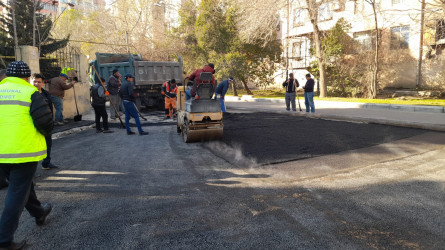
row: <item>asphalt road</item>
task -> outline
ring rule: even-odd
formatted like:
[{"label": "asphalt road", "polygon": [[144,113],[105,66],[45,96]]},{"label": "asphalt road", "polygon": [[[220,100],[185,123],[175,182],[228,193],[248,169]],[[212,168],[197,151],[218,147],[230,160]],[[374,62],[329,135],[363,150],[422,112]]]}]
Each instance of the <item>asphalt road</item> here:
[{"label": "asphalt road", "polygon": [[[45,171],[39,169],[36,190],[40,200],[53,203],[54,209],[44,227],[37,227],[27,212],[23,213],[16,235],[17,240],[28,239],[28,249],[367,249],[386,248],[445,249],[445,134],[430,131],[364,124],[325,121],[285,115],[236,113],[225,118],[225,139],[217,142],[185,144],[177,133],[175,124],[171,120],[163,121],[161,113],[151,113],[144,125],[149,136],[126,135],[125,130],[114,128],[114,134],[96,134],[94,129],[88,129],[53,141],[53,161],[63,167],[58,170]],[[313,135],[302,133],[308,130],[319,131]],[[5,191],[0,190],[0,198],[4,199]],[[261,149],[271,143],[271,148]]]}]

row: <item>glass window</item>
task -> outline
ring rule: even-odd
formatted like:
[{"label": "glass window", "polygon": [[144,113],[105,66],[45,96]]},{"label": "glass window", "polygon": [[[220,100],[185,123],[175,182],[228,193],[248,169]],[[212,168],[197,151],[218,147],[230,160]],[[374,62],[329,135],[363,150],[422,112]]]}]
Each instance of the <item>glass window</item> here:
[{"label": "glass window", "polygon": [[369,31],[358,32],[354,33],[354,40],[358,43],[359,47],[359,50],[371,50],[374,48],[376,40],[376,37],[373,31],[369,30]]},{"label": "glass window", "polygon": [[331,4],[332,3],[329,2],[321,4],[318,10],[318,20],[321,21],[332,19],[333,15],[333,13],[331,8]]},{"label": "glass window", "polygon": [[405,49],[409,47],[409,26],[398,26],[400,27],[395,27],[391,28],[391,41],[390,48],[393,49]]},{"label": "glass window", "polygon": [[301,58],[302,56],[302,42],[294,42],[292,48],[292,57],[297,58]]},{"label": "glass window", "polygon": [[293,23],[294,27],[296,26],[300,26],[304,25],[307,19],[307,11],[304,9],[296,9],[294,13],[294,18]]}]

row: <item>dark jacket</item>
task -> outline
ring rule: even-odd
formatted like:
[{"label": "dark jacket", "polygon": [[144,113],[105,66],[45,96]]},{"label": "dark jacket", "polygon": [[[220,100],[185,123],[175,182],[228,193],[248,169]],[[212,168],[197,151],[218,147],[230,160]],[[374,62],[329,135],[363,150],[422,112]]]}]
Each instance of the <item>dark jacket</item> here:
[{"label": "dark jacket", "polygon": [[119,95],[123,100],[132,101],[130,102],[135,102],[135,98],[133,88],[133,83],[126,81],[124,81],[121,86],[119,91]]},{"label": "dark jacket", "polygon": [[105,106],[106,101],[106,97],[104,93],[104,89],[102,85],[98,83],[97,83],[92,87],[91,92],[92,102],[92,106]]},{"label": "dark jacket", "polygon": [[295,93],[297,87],[299,87],[299,82],[295,79],[290,79],[286,80],[283,84],[283,88],[284,87],[286,88],[286,92],[291,93]]},{"label": "dark jacket", "polygon": [[53,114],[53,104],[50,97],[51,96],[49,92],[42,88],[41,91],[42,89],[41,95],[45,98],[48,103],[50,109]]},{"label": "dark jacket", "polygon": [[118,78],[117,78],[113,75],[111,75],[107,83],[107,85],[106,87],[109,92],[110,95],[117,95],[118,93],[119,88],[121,84]]},{"label": "dark jacket", "polygon": [[217,87],[215,91],[215,94],[220,94],[223,99],[228,90],[229,86],[229,81],[227,80],[223,81],[217,86]]},{"label": "dark jacket", "polygon": [[50,134],[52,130],[53,126],[53,118],[52,113],[49,107],[48,103],[38,90],[31,95],[31,99],[30,114],[32,118],[33,123],[36,128],[42,135],[46,136]]},{"label": "dark jacket", "polygon": [[307,81],[304,87],[302,88],[306,91],[304,92],[313,92],[314,90],[314,85],[315,83],[313,79],[311,78],[308,80]]}]

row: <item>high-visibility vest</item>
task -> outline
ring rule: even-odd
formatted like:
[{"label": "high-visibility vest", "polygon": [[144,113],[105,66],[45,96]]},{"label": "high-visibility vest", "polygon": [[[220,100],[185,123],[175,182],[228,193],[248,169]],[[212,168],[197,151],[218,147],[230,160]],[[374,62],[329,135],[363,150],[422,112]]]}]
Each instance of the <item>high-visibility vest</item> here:
[{"label": "high-visibility vest", "polygon": [[45,137],[35,128],[32,118],[30,114],[31,98],[32,94],[39,90],[24,80],[14,77],[9,77],[0,82],[0,163],[14,163],[37,162],[47,157]]}]

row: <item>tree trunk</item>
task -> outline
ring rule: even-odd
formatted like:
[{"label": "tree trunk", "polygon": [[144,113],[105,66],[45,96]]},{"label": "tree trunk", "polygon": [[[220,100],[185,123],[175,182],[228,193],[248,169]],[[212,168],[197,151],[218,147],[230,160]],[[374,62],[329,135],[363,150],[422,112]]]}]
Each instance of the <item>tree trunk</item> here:
[{"label": "tree trunk", "polygon": [[18,48],[18,42],[17,33],[16,20],[16,16],[15,11],[16,5],[15,1],[11,1],[12,10],[13,18],[13,27],[14,39],[15,47]]},{"label": "tree trunk", "polygon": [[37,26],[36,19],[36,9],[38,2],[39,1],[34,0],[33,9],[33,29],[32,46],[35,47],[36,45],[36,30]]},{"label": "tree trunk", "polygon": [[379,66],[378,64],[379,52],[379,48],[380,34],[378,28],[378,23],[375,2],[375,0],[372,1],[373,13],[374,11],[375,26],[376,38],[375,51],[374,60],[372,68],[372,72],[371,91],[371,96],[373,99],[377,97],[377,87]]},{"label": "tree trunk", "polygon": [[236,96],[238,96],[236,88],[236,85],[234,81],[232,84],[233,95]]},{"label": "tree trunk", "polygon": [[327,97],[327,93],[326,74],[325,65],[324,60],[322,54],[321,37],[321,33],[318,27],[318,10],[319,4],[318,4],[313,0],[306,0],[307,5],[311,23],[312,22],[314,39],[316,51],[316,56],[318,63],[320,76],[319,79],[320,93],[320,97]]},{"label": "tree trunk", "polygon": [[247,82],[244,80],[241,81],[244,89],[248,95],[253,95],[253,94],[250,90],[247,85]]}]

